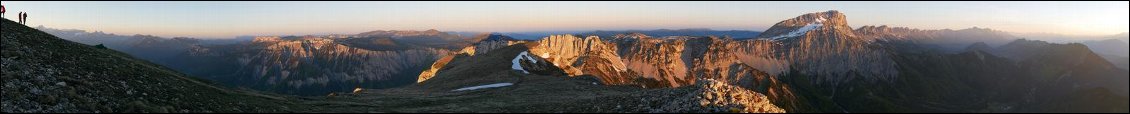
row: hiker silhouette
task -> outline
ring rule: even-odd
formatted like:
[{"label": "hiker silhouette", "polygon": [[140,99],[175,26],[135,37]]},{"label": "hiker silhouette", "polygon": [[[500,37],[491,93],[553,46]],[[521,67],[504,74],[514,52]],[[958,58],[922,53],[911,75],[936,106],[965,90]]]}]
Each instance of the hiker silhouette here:
[{"label": "hiker silhouette", "polygon": [[24,23],[24,17],[23,19],[24,13],[25,12],[19,12],[18,15],[19,23],[22,24]]},{"label": "hiker silhouette", "polygon": [[25,12],[20,12],[19,15],[19,21],[20,19],[19,23],[21,24],[25,24],[26,26],[27,18],[27,13]]},{"label": "hiker silhouette", "polygon": [[4,15],[6,12],[6,7],[5,7],[2,5],[0,5],[0,17],[7,17]]}]

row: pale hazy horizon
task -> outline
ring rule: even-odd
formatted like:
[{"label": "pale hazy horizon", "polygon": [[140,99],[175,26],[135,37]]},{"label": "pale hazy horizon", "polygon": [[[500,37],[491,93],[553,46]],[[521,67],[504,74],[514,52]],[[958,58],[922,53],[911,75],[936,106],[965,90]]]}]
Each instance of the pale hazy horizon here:
[{"label": "pale hazy horizon", "polygon": [[846,14],[850,26],[881,25],[922,29],[963,29],[975,27],[1018,33],[1047,33],[1082,36],[1108,36],[1130,31],[1130,1],[1088,2],[826,2],[667,2],[644,1],[634,2],[407,2],[207,2],[188,2],[182,1],[154,2],[2,1],[6,9],[5,18],[14,18],[18,12],[29,12],[29,26],[42,26],[61,29],[76,29],[121,34],[145,34],[168,37],[223,38],[251,35],[353,34],[376,30],[423,30],[434,29],[444,31],[479,32],[585,31],[598,30],[638,30],[704,28],[719,30],[740,30],[763,31],[780,21],[808,13],[836,10]]}]

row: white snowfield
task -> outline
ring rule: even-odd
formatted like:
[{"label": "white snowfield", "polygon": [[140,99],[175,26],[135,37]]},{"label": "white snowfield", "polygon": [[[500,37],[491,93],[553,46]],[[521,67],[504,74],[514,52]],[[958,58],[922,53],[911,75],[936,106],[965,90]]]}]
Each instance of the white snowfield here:
[{"label": "white snowfield", "polygon": [[460,88],[461,89],[451,90],[454,91],[459,91],[476,90],[480,89],[493,88],[509,86],[513,85],[513,83],[497,83],[495,84],[483,85],[470,87]]},{"label": "white snowfield", "polygon": [[528,55],[528,51],[521,53],[512,60],[512,69],[521,71],[526,74],[529,74],[529,72],[523,68],[522,67],[520,63],[520,61],[524,59],[532,62],[533,63],[537,63],[538,61]]},{"label": "white snowfield", "polygon": [[809,31],[816,29],[817,29],[823,26],[823,21],[827,20],[826,19],[822,17],[820,17],[815,20],[815,22],[807,24],[806,26],[799,28],[789,33],[774,37],[771,37],[772,40],[781,40],[785,38],[797,37],[798,36],[804,35]]}]

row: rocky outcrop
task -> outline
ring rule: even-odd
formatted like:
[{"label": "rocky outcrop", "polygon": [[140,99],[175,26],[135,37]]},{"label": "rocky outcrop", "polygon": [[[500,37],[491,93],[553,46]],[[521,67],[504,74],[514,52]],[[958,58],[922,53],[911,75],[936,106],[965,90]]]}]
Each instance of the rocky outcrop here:
[{"label": "rocky outcrop", "polygon": [[657,108],[650,112],[672,112],[695,113],[717,113],[721,112],[730,113],[785,113],[786,111],[772,104],[766,96],[740,87],[732,86],[726,83],[712,80],[702,80],[693,86],[693,91],[687,93],[672,99],[667,99],[668,102],[662,104]]}]

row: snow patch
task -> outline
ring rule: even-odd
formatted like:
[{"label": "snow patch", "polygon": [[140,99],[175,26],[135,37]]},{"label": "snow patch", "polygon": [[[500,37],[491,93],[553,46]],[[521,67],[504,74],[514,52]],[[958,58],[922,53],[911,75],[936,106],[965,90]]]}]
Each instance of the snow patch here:
[{"label": "snow patch", "polygon": [[769,38],[774,41],[779,40],[781,40],[785,38],[797,37],[798,36],[804,35],[808,32],[817,29],[824,26],[823,22],[827,21],[828,20],[822,16],[824,15],[819,15],[814,21],[804,26],[786,34],[781,35]]},{"label": "snow patch", "polygon": [[536,59],[533,58],[529,56],[528,51],[524,52],[522,52],[512,60],[512,69],[521,71],[526,74],[529,74],[529,72],[523,68],[522,67],[520,63],[522,63],[519,61],[526,60],[530,61],[533,63],[537,63]]},{"label": "snow patch", "polygon": [[797,29],[792,32],[778,36],[774,37],[771,37],[772,40],[780,40],[786,38],[795,37],[800,36],[805,34],[809,31],[822,27],[824,25],[821,23],[810,23],[803,27]]},{"label": "snow patch", "polygon": [[495,84],[483,85],[470,87],[460,88],[461,89],[451,90],[454,91],[459,91],[476,90],[480,89],[493,88],[509,86],[513,85],[513,83],[497,83]]},{"label": "snow patch", "polygon": [[355,91],[354,89],[353,94],[358,94],[362,92],[364,90],[361,88],[355,88]]}]

